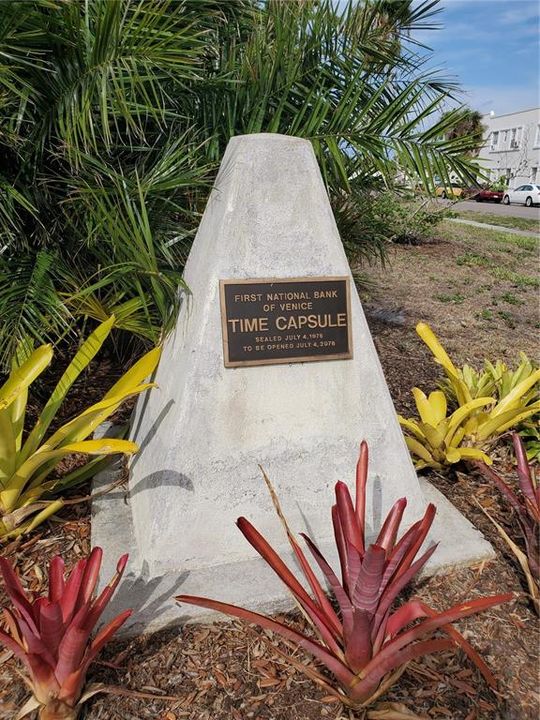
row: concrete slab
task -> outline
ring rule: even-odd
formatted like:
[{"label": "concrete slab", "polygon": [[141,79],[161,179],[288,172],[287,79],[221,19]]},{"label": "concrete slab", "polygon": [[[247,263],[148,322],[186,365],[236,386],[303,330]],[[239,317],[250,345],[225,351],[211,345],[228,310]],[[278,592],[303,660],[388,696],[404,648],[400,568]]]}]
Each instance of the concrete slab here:
[{"label": "concrete slab", "polygon": [[[234,138],[230,142],[185,269],[185,278],[192,295],[184,296],[176,330],[167,341],[155,379],[159,387],[139,400],[130,436],[142,446],[130,469],[129,503],[115,502],[115,493],[95,502],[92,537],[113,558],[127,550],[131,551],[132,597],[141,597],[141,620],[154,629],[169,621],[169,612],[161,612],[159,596],[174,592],[211,595],[257,608],[278,607],[287,598],[235,526],[236,517],[246,515],[280,552],[287,548],[257,465],[262,464],[273,481],[292,527],[307,531],[322,549],[333,544],[329,512],[334,482],[353,477],[360,439],[367,439],[370,449],[370,482],[367,501],[367,523],[374,535],[389,507],[402,495],[409,499],[403,525],[407,526],[423,514],[426,502],[397,421],[393,405],[360,302],[352,282],[351,317],[354,359],[350,360],[229,368],[224,368],[218,281],[225,279],[350,276],[349,267],[311,145],[308,141],[277,135],[253,135]],[[449,508],[441,513],[452,526],[436,531],[445,547],[438,553],[448,565],[489,556],[489,547]],[[466,538],[458,552],[458,537]]]}]

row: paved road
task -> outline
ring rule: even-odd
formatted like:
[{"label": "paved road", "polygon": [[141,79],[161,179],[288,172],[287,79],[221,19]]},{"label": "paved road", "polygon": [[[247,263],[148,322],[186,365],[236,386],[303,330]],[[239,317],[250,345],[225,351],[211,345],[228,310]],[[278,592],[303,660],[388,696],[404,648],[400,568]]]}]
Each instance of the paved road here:
[{"label": "paved road", "polygon": [[[463,201],[454,204],[453,209],[458,212],[464,211],[465,212],[471,211],[488,214],[524,218],[535,219],[540,222],[540,207],[534,207],[528,208],[521,205],[505,205],[493,203],[480,203],[473,201]],[[440,200],[438,201],[447,205],[453,204],[450,201]]]}]

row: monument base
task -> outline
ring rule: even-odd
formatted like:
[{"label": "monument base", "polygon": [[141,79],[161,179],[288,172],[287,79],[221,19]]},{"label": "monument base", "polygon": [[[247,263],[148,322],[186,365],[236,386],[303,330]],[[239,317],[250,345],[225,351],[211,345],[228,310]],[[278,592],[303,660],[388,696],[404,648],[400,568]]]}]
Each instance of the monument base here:
[{"label": "monument base", "polygon": [[[106,548],[99,582],[104,585],[114,573],[117,560],[125,552],[129,553],[129,562],[123,579],[103,617],[103,623],[127,607],[133,608],[134,613],[120,630],[120,635],[127,637],[193,621],[202,622],[227,619],[222,615],[196,606],[180,605],[173,598],[180,593],[203,596],[244,606],[249,609],[265,613],[275,613],[295,609],[292,597],[274,573],[260,557],[187,571],[180,568],[161,576],[152,576],[139,554],[134,533],[130,503],[127,491],[122,488],[117,488],[92,500],[91,545]],[[457,567],[470,565],[496,557],[494,550],[480,532],[436,489],[425,480],[419,479],[426,501],[436,504],[437,512],[427,544],[438,542],[439,546],[428,562],[420,576],[425,577]],[[93,489],[95,493],[109,486],[117,480],[120,470],[117,464],[95,477]],[[320,544],[320,549],[336,570],[340,567],[334,545]],[[295,560],[291,553],[283,558],[292,569],[296,566]],[[334,497],[328,496],[328,522],[330,527],[330,509]],[[182,556],[182,537],[178,537],[178,555]],[[306,528],[292,528],[298,533]],[[279,521],[276,514],[276,525],[279,530]]]}]

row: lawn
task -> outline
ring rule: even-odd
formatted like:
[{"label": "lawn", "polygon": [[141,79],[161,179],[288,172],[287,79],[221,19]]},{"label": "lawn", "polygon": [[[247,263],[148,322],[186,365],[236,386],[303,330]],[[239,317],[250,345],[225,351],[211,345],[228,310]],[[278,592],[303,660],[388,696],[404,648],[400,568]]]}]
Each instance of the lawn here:
[{"label": "lawn", "polygon": [[[435,373],[427,353],[411,328],[420,320],[429,323],[441,338],[450,355],[460,363],[482,363],[484,357],[515,361],[519,350],[538,356],[538,330],[540,326],[538,312],[538,289],[540,285],[538,254],[540,239],[445,222],[436,231],[438,241],[418,246],[396,246],[391,250],[387,267],[373,267],[369,273],[373,286],[363,297],[367,312],[383,318],[386,313],[392,321],[392,312],[405,327],[383,329],[380,338],[382,359],[386,372],[390,369],[385,361],[385,351],[410,353]],[[393,338],[394,350],[384,345],[386,336]]]},{"label": "lawn", "polygon": [[538,219],[507,216],[497,214],[471,211],[460,211],[456,213],[456,217],[469,220],[473,220],[477,222],[501,226],[521,230],[540,233],[540,222]]}]

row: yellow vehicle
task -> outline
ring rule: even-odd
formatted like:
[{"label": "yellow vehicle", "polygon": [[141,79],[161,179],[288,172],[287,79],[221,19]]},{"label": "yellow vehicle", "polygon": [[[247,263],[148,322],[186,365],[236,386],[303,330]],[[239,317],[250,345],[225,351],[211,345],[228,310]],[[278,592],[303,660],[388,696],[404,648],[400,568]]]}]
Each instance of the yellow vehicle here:
[{"label": "yellow vehicle", "polygon": [[464,196],[464,189],[457,183],[449,183],[451,184],[438,186],[435,189],[435,193],[436,197],[449,198],[460,198]]}]

